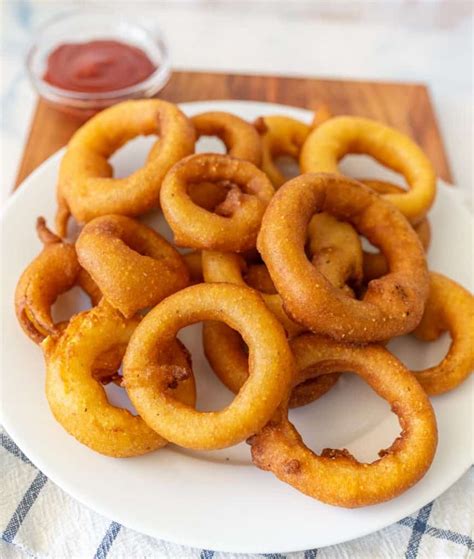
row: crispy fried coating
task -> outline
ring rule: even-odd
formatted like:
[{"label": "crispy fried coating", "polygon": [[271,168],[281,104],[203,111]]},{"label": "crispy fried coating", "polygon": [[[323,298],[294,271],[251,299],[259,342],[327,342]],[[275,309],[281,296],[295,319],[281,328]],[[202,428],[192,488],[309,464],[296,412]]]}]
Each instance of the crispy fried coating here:
[{"label": "crispy fried coating", "polygon": [[298,160],[301,149],[311,129],[309,125],[295,119],[289,117],[277,115],[261,117],[255,121],[254,126],[261,134],[263,150],[263,154],[261,168],[267,175],[276,189],[286,182],[287,179],[278,167],[275,161],[278,157],[284,156],[288,156]]},{"label": "crispy fried coating", "polygon": [[437,445],[437,427],[433,409],[426,394],[410,372],[391,354],[381,346],[373,345],[360,346],[333,341],[309,334],[304,334],[290,342],[296,360],[297,372],[294,383],[344,370],[356,373],[372,387],[377,394],[389,402],[399,419],[402,430],[400,435],[389,448],[380,452],[380,458],[370,464],[360,463],[347,450],[324,449],[320,456],[306,447],[300,435],[288,419],[288,407],[285,402],[271,421],[256,435],[250,438],[253,463],[261,469],[271,471],[275,476],[302,492],[325,503],[350,508],[375,504],[389,500],[401,494],[422,478],[431,465]]},{"label": "crispy fried coating", "polygon": [[[216,136],[224,142],[227,154],[233,157],[248,161],[259,167],[262,159],[262,143],[259,135],[255,128],[248,122],[233,114],[219,111],[212,111],[192,116],[191,121],[195,128],[197,138],[204,136]],[[218,184],[208,181],[194,184],[189,194],[193,202],[211,212],[225,200],[230,188],[225,182]],[[151,154],[158,146],[158,141],[153,148]]]},{"label": "crispy fried coating", "polygon": [[[205,281],[209,283],[231,283],[236,285],[247,286],[243,278],[243,272],[246,268],[246,262],[240,255],[228,252],[202,251],[202,258],[203,272]],[[259,293],[267,306],[282,324],[289,336],[293,336],[305,330],[303,326],[290,319],[284,310],[282,300],[278,293],[273,294]]]},{"label": "crispy fried coating", "polygon": [[189,274],[190,278],[190,284],[202,283],[204,280],[203,276],[202,263],[201,251],[194,250],[181,255],[188,269]]},{"label": "crispy fried coating", "polygon": [[[61,163],[57,188],[58,210],[56,218],[56,229],[61,237],[66,236],[68,219],[71,213],[79,223],[85,223],[96,217],[109,214],[136,216],[158,207],[160,186],[166,173],[177,161],[194,152],[195,137],[194,126],[175,104],[156,99],[125,101],[104,110],[93,117],[80,128],[71,139]],[[160,140],[153,154],[143,167],[124,178],[113,178],[113,169],[108,160],[111,155],[126,143],[137,136],[159,134]]]},{"label": "crispy fried coating", "polygon": [[226,147],[228,155],[251,162],[259,168],[262,158],[262,143],[259,135],[256,129],[248,122],[233,114],[220,111],[210,111],[193,116],[191,120],[196,130],[196,134],[198,138],[202,136],[217,136],[223,141]]},{"label": "crispy fried coating", "polygon": [[271,294],[277,293],[276,289],[266,267],[263,263],[261,264],[256,263],[254,264],[248,264],[243,272],[243,277],[246,284],[262,293]]},{"label": "crispy fried coating", "polygon": [[[203,324],[203,343],[205,354],[214,372],[229,390],[237,394],[248,378],[249,374],[248,349],[239,333],[222,322],[208,321]],[[325,375],[303,382],[293,388],[289,403],[290,409],[303,406],[318,399],[332,388],[338,380],[338,375]]]},{"label": "crispy fried coating", "polygon": [[87,293],[93,304],[97,304],[101,297],[101,292],[85,270],[81,268],[73,245],[64,242],[47,228],[44,218],[40,217],[37,221],[37,230],[38,236],[43,245],[41,253],[30,263],[21,276],[15,291],[15,309],[18,320],[23,330],[35,343],[39,343],[47,336],[55,336],[60,334],[64,327],[64,323],[57,324],[52,320],[51,307],[59,296],[78,284]]},{"label": "crispy fried coating", "polygon": [[436,176],[432,165],[424,153],[416,143],[404,134],[379,122],[365,118],[350,116],[336,116],[324,122],[310,133],[303,146],[300,157],[300,165],[302,173],[315,172],[337,173],[339,161],[347,154],[363,154],[371,156],[384,165],[403,175],[409,187],[408,191],[384,194],[383,197],[393,204],[413,223],[418,223],[425,215],[433,203],[436,192]]},{"label": "crispy fried coating", "polygon": [[[59,423],[73,436],[83,444],[102,454],[115,457],[126,457],[144,454],[162,447],[167,442],[154,431],[138,416],[134,416],[127,410],[116,407],[109,403],[102,384],[94,377],[93,370],[98,358],[108,352],[114,353],[117,348],[125,348],[138,323],[138,319],[126,319],[106,302],[102,301],[99,305],[89,311],[79,314],[72,318],[67,328],[59,338],[48,337],[42,344],[46,361],[46,395],[52,412]],[[194,378],[191,371],[184,381],[180,381],[174,391],[175,397],[191,406],[195,403]],[[186,352],[174,344],[174,362],[190,372],[190,366]]]},{"label": "crispy fried coating", "polygon": [[[14,302],[18,319],[28,336],[43,347],[46,365],[46,396],[54,417],[68,433],[93,450],[111,457],[135,457],[158,449],[170,442],[185,448],[201,450],[223,449],[248,440],[254,464],[305,494],[331,505],[351,508],[381,503],[402,494],[424,476],[433,460],[437,444],[436,420],[428,396],[445,393],[465,381],[474,367],[474,297],[446,276],[428,271],[425,254],[431,240],[427,213],[436,195],[436,176],[428,159],[412,140],[390,127],[368,119],[349,116],[333,117],[327,107],[318,108],[310,125],[285,116],[264,116],[251,123],[229,113],[214,110],[187,118],[176,105],[156,99],[126,101],[100,112],[74,133],[61,162],[57,190],[56,236],[40,217],[36,228],[44,248],[19,279]],[[288,409],[312,403],[333,388],[344,371],[357,374],[391,405],[400,422],[401,435],[370,464],[362,464],[346,449],[310,450],[288,418]],[[202,320],[204,353],[217,376],[236,396],[221,410],[205,412],[196,410],[196,389],[190,354],[177,337],[181,329]],[[453,340],[445,358],[435,367],[411,372],[380,344],[395,336],[412,333],[423,341],[435,340],[446,330]],[[350,153],[367,155],[404,176],[408,189],[378,180],[345,178],[339,171],[339,162]],[[143,166],[125,178],[116,178],[109,158],[126,143],[139,135],[158,135]],[[88,294],[94,308],[55,324],[50,310],[59,295],[78,285]],[[193,250],[183,255],[154,230],[131,218],[160,207],[172,231],[175,245]],[[113,382],[125,390],[139,416],[111,404],[103,387]],[[227,154],[194,153],[200,136],[221,138]],[[299,163],[302,175],[288,181],[276,162],[283,155]],[[63,241],[71,214],[83,228],[75,245]],[[380,253],[364,252],[360,237],[365,237]]]},{"label": "crispy fried coating", "polygon": [[[139,413],[150,426],[168,440],[186,448],[203,449],[215,449],[227,447],[242,441],[262,428],[273,414],[282,400],[288,395],[293,374],[293,360],[283,328],[257,293],[249,288],[228,284],[209,284],[205,283],[189,287],[165,299],[146,315],[132,337],[124,359],[123,374],[128,394]],[[193,407],[177,402],[162,385],[163,374],[174,364],[168,355],[168,347],[180,329],[188,325],[203,320],[213,320],[222,321],[239,331],[249,348],[249,378],[231,404],[221,410],[212,412],[200,412]]]},{"label": "crispy fried coating", "polygon": [[215,212],[218,207],[225,201],[232,187],[231,183],[225,181],[213,182],[206,181],[202,182],[193,183],[192,187],[189,189],[188,193],[192,201],[199,206],[210,212]]},{"label": "crispy fried coating", "polygon": [[[286,312],[297,322],[305,325],[314,332],[342,340],[358,342],[382,341],[413,330],[421,319],[428,294],[428,274],[423,249],[417,236],[406,219],[393,205],[360,183],[338,175],[308,173],[290,181],[280,188],[272,199],[263,219],[257,245],[274,283],[283,300]],[[343,221],[348,221],[373,244],[381,249],[388,259],[390,270],[384,277],[370,282],[362,300],[353,299],[334,287],[307,259],[304,249],[308,224],[312,216],[319,211],[324,211]]]},{"label": "crispy fried coating", "polygon": [[468,378],[474,368],[474,298],[471,293],[452,280],[439,273],[430,272],[430,291],[422,320],[414,332],[416,337],[424,341],[434,341],[446,330],[449,334],[452,341],[447,354],[439,364],[421,371],[413,371],[418,381],[429,395],[436,395],[444,393],[455,388]]},{"label": "crispy fried coating", "polygon": [[317,108],[310,126],[296,119],[281,115],[274,115],[259,117],[254,123],[255,127],[261,135],[263,153],[261,167],[263,171],[267,174],[276,190],[288,180],[278,167],[275,160],[279,157],[284,156],[290,157],[298,161],[302,147],[309,134],[312,129],[317,127],[332,116],[328,107],[323,105]]},{"label": "crispy fried coating", "polygon": [[[388,270],[387,262],[383,254],[364,251],[363,258],[364,279],[367,281],[378,278],[386,274]],[[357,179],[361,182],[379,194],[398,193],[405,192],[403,188],[388,182],[374,179]],[[424,217],[421,221],[412,226],[420,239],[424,249],[427,253],[431,239],[431,230],[428,218]]]},{"label": "crispy fried coating", "polygon": [[80,264],[88,271],[110,304],[128,318],[132,316],[138,311],[156,304],[165,297],[189,284],[189,272],[183,259],[173,246],[152,229],[128,217],[116,215],[98,217],[88,223],[83,229],[76,243],[76,248]]},{"label": "crispy fried coating", "polygon": [[[168,172],[163,183],[160,196],[162,210],[168,223],[173,231],[176,245],[203,250],[219,250],[241,252],[255,247],[256,239],[263,214],[273,194],[274,190],[267,176],[251,163],[228,156],[215,154],[198,154],[186,158],[178,163]],[[220,206],[220,213],[212,213],[194,203],[189,194],[194,184],[208,181],[218,183],[225,181],[232,183],[234,187],[230,189],[226,198]]]},{"label": "crispy fried coating", "polygon": [[[225,145],[227,154],[233,157],[248,161],[259,167],[262,159],[262,143],[259,134],[253,125],[236,115],[222,111],[211,111],[198,114],[190,118],[195,130],[197,139],[203,136],[215,136],[222,140]],[[154,145],[150,153],[153,157],[155,150],[159,150],[159,140]]]}]

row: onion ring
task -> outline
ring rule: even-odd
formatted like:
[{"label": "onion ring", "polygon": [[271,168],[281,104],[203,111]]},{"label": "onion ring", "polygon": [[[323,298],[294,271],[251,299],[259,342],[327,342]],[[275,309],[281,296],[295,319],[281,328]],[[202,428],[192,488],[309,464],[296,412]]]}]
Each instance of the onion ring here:
[{"label": "onion ring", "polygon": [[260,132],[262,141],[263,153],[261,168],[267,174],[276,190],[288,180],[275,163],[275,159],[281,156],[288,156],[298,160],[301,149],[311,129],[307,124],[289,117],[276,115],[257,118],[254,124],[255,128]]},{"label": "onion ring", "polygon": [[[132,415],[129,411],[115,407],[109,403],[103,387],[91,374],[97,358],[105,352],[125,347],[138,323],[137,319],[126,319],[105,301],[91,310],[77,315],[71,319],[69,326],[58,339],[48,338],[42,343],[47,365],[46,374],[46,394],[52,412],[59,423],[76,439],[98,452],[109,456],[124,457],[140,455],[162,447],[167,442],[148,426],[140,417]],[[189,405],[194,405],[195,401],[194,377],[190,372],[183,381],[176,385],[174,392],[179,399]],[[173,360],[189,372],[190,367],[186,353],[176,343],[173,347]]]},{"label": "onion ring", "polygon": [[[70,213],[80,222],[87,222],[96,217],[108,214],[136,216],[158,207],[160,186],[167,171],[178,161],[194,151],[195,135],[193,125],[176,106],[163,100],[150,99],[146,100],[130,100],[115,105],[95,115],[76,132],[70,141],[60,167],[58,186],[58,212],[56,218],[56,228],[61,237],[65,237]],[[139,135],[160,134],[159,146],[144,166],[125,178],[112,178],[113,170],[107,159],[128,141]]]},{"label": "onion ring", "polygon": [[[168,172],[163,183],[160,196],[162,209],[166,219],[173,231],[176,245],[199,249],[241,252],[254,247],[263,214],[274,192],[272,185],[264,173],[248,162],[217,154],[198,154],[186,158],[178,163]],[[195,204],[191,199],[187,191],[195,182],[215,182],[228,181],[237,186],[231,190],[232,195],[227,197],[221,208],[221,215],[209,212]]]},{"label": "onion ring", "polygon": [[438,273],[430,272],[430,292],[423,317],[419,325],[414,331],[415,336],[424,341],[431,341],[437,339],[443,331],[448,331],[452,340],[450,348],[444,359],[437,365],[421,371],[412,371],[428,395],[436,395],[444,393],[456,387],[468,378],[474,368],[474,297],[464,288],[452,280]]},{"label": "onion ring", "polygon": [[211,111],[193,116],[191,120],[196,130],[197,137],[206,136],[217,136],[223,141],[227,149],[227,153],[231,156],[248,161],[259,167],[262,159],[262,146],[259,134],[251,124],[237,116],[229,113],[217,111]]},{"label": "onion ring", "polygon": [[178,252],[162,237],[152,229],[128,217],[116,215],[97,217],[88,223],[83,229],[76,243],[76,248],[80,264],[89,272],[109,303],[128,319],[138,311],[156,304],[165,297],[189,284],[189,275],[186,265]]},{"label": "onion ring", "polygon": [[[364,279],[368,281],[379,278],[388,272],[388,267],[385,257],[380,252],[375,253],[364,251],[363,258]],[[394,184],[379,180],[371,179],[356,179],[358,180],[379,194],[404,192],[404,189]],[[428,220],[425,216],[418,224],[412,225],[419,238],[426,253],[429,247],[431,239],[431,228]]]},{"label": "onion ring", "polygon": [[[222,322],[208,321],[203,324],[203,343],[205,354],[214,372],[228,389],[237,394],[248,378],[249,374],[248,350],[240,334]],[[331,389],[338,380],[338,375],[325,375],[296,385],[290,396],[289,407],[294,408],[303,406],[319,398]]]},{"label": "onion ring", "polygon": [[[230,284],[199,284],[185,289],[167,298],[146,315],[132,337],[124,359],[123,374],[128,394],[139,413],[150,426],[168,440],[186,448],[203,449],[223,448],[236,444],[263,427],[288,393],[293,373],[293,360],[283,328],[261,299],[253,290]],[[178,402],[161,387],[160,379],[173,362],[166,357],[166,349],[182,327],[202,320],[213,320],[224,321],[231,327],[239,331],[248,345],[250,358],[249,378],[232,403],[221,411],[213,412],[200,412],[189,406]]]},{"label": "onion ring", "polygon": [[[289,316],[314,332],[349,341],[360,342],[381,341],[412,331],[420,322],[428,292],[428,273],[421,243],[406,219],[393,205],[356,181],[341,176],[320,173],[303,175],[288,182],[277,191],[266,211],[257,242],[258,249],[283,300],[285,309]],[[390,273],[379,279],[371,281],[362,300],[352,299],[334,287],[307,260],[304,250],[307,227],[311,217],[318,211],[325,211],[339,219],[348,221],[371,242],[380,248],[389,261]]]},{"label": "onion ring", "polygon": [[64,323],[55,324],[52,317],[51,308],[59,295],[68,291],[76,285],[80,286],[90,298],[93,305],[97,304],[101,297],[100,291],[87,272],[80,266],[74,246],[64,242],[47,228],[44,218],[39,217],[36,226],[38,236],[43,245],[43,251],[30,263],[21,276],[15,291],[15,310],[20,325],[26,334],[36,343],[41,343],[46,336],[58,336],[64,328]]},{"label": "onion ring", "polygon": [[302,173],[313,172],[338,172],[338,161],[350,153],[361,153],[369,155],[388,167],[403,174],[410,188],[408,192],[386,194],[382,196],[392,203],[413,223],[419,222],[431,207],[436,193],[436,175],[430,162],[418,145],[401,132],[370,119],[350,116],[339,116],[327,120],[310,133],[301,151],[300,162]]},{"label": "onion ring", "polygon": [[306,494],[328,504],[350,508],[376,504],[393,498],[404,492],[422,478],[432,463],[437,443],[437,430],[434,412],[427,396],[419,384],[405,367],[385,349],[377,345],[359,346],[345,344],[311,335],[304,335],[290,342],[297,364],[296,383],[318,375],[348,370],[360,375],[382,398],[391,403],[393,412],[397,414],[402,428],[402,433],[388,449],[380,452],[381,458],[369,464],[361,464],[346,450],[324,449],[320,456],[307,448],[295,428],[288,420],[287,405],[283,404],[274,419],[259,433],[250,439],[253,461],[259,468],[270,471],[280,479]]}]

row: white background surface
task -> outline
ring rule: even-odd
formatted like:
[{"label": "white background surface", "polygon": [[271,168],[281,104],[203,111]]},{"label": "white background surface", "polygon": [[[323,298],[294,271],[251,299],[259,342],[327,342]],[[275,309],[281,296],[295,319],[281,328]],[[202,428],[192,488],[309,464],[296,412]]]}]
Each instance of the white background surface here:
[{"label": "white background surface", "polygon": [[134,17],[141,16],[148,24],[159,25],[164,31],[170,47],[173,65],[177,68],[217,70],[382,80],[403,80],[427,83],[430,88],[453,170],[455,182],[471,197],[473,138],[473,2],[453,0],[415,1],[408,2],[403,0],[314,2],[306,1],[263,2],[259,1],[189,1],[149,2],[117,0],[113,3],[81,0],[58,1],[44,0],[3,0],[0,4],[2,12],[0,89],[2,110],[1,121],[2,161],[0,195],[3,201],[10,192],[34,105],[35,95],[28,82],[23,63],[24,57],[35,28],[53,15],[77,8],[83,10],[96,5],[115,11],[129,11]]}]

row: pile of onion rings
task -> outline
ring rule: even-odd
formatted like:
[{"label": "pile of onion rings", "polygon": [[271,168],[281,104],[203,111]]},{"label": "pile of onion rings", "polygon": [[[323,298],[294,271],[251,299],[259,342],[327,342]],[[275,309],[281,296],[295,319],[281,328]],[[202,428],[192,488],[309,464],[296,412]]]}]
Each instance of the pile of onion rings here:
[{"label": "pile of onion rings", "polygon": [[[229,113],[214,111],[187,117],[175,105],[157,99],[123,102],[96,115],[73,135],[61,163],[57,191],[56,235],[38,218],[37,232],[43,248],[20,276],[15,295],[15,308],[19,324],[29,338],[43,348],[46,364],[46,396],[54,417],[70,435],[97,452],[114,457],[131,457],[154,451],[170,443],[189,449],[218,450],[248,440],[254,464],[309,496],[334,506],[357,507],[379,503],[400,495],[424,476],[432,462],[437,444],[436,420],[429,398],[458,388],[474,368],[474,298],[465,288],[427,267],[426,254],[432,235],[427,215],[436,195],[435,174],[425,154],[410,138],[379,122],[353,116],[332,117],[328,108],[319,108],[310,124],[285,116],[264,116],[251,123]],[[361,464],[347,449],[310,451],[288,418],[288,409],[320,402],[346,372],[356,373],[391,405],[401,424],[401,434],[373,463]],[[204,353],[217,378],[233,393],[232,403],[217,411],[206,412],[197,410],[195,378],[191,356],[178,337],[180,329],[201,321]],[[412,333],[423,342],[436,339],[446,330],[453,341],[443,361],[422,371],[411,371],[383,346],[391,338]],[[409,189],[376,179],[353,179],[342,174],[337,163],[348,153],[367,154],[405,177]],[[126,178],[115,179],[108,158],[135,135],[159,135],[142,167]],[[78,286],[89,296],[91,308],[61,322],[55,321],[53,305],[60,305],[60,295]],[[174,244],[137,219],[153,210],[162,213],[174,236]],[[138,415],[110,404],[104,386],[112,381],[126,391]],[[223,141],[227,153],[194,153],[200,136],[214,136]],[[285,155],[300,163],[300,174],[289,180],[276,161]],[[65,239],[71,214],[81,228],[75,242]],[[362,236],[380,251],[371,252],[364,246]]]}]

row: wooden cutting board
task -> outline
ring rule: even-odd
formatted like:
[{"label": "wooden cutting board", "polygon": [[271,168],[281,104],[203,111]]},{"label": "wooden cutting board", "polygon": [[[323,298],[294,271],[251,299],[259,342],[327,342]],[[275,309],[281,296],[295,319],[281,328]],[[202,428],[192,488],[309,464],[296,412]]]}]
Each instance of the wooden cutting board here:
[{"label": "wooden cutting board", "polygon": [[[439,176],[447,181],[452,182],[451,172],[427,88],[422,84],[327,80],[307,78],[291,78],[275,76],[259,76],[196,72],[176,71],[160,94],[160,98],[175,102],[227,99],[264,101],[314,109],[321,104],[327,104],[334,114],[351,114],[373,118],[391,125],[412,137],[421,145],[434,165]],[[37,106],[16,181],[16,187],[41,163],[65,144],[82,123],[80,119],[61,113],[40,100]]]}]

